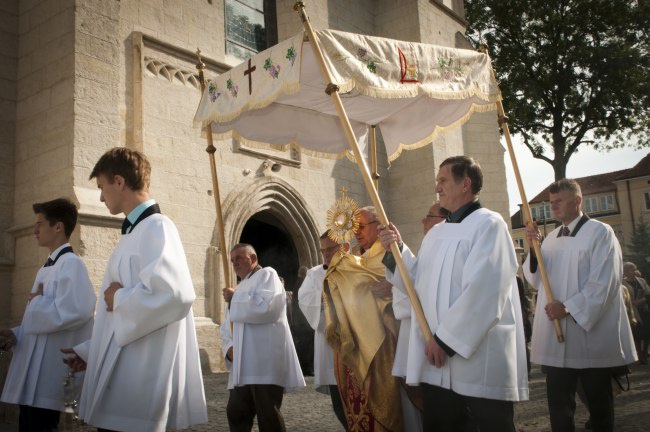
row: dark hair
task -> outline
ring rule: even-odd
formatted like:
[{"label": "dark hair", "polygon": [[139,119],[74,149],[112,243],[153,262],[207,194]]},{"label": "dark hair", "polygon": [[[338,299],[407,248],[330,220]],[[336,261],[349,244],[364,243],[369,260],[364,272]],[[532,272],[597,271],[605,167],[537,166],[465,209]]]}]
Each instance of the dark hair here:
[{"label": "dark hair", "polygon": [[55,200],[39,203],[34,203],[32,207],[35,214],[42,214],[49,223],[50,227],[59,222],[63,223],[66,238],[69,238],[76,225],[78,214],[77,207],[69,200],[64,198],[55,199]]},{"label": "dark hair", "polygon": [[151,166],[145,155],[138,151],[122,147],[116,147],[104,153],[94,167],[88,179],[95,178],[102,174],[106,176],[108,181],[112,184],[114,175],[119,175],[123,177],[127,186],[135,191],[148,190],[150,183]]},{"label": "dark hair", "polygon": [[582,196],[580,185],[579,186],[578,182],[572,179],[568,179],[564,179],[558,180],[552,183],[549,187],[549,192],[555,194],[556,194],[562,191],[568,191],[572,193],[577,196]]},{"label": "dark hair", "polygon": [[320,240],[328,239],[330,234],[330,229],[328,229],[320,236]]},{"label": "dark hair", "polygon": [[481,167],[474,159],[466,156],[454,156],[446,159],[440,164],[440,168],[446,165],[451,165],[451,171],[453,178],[457,183],[467,177],[471,180],[472,194],[478,194],[482,188],[483,178]]}]

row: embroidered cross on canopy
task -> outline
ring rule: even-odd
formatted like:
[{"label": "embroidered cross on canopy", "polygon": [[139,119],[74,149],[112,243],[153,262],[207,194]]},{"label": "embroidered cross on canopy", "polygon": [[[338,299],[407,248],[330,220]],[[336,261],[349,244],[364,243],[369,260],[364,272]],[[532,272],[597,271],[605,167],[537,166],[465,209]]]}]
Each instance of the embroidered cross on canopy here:
[{"label": "embroidered cross on canopy", "polygon": [[[475,112],[494,110],[499,93],[493,77],[488,56],[478,52],[328,30],[316,31],[335,85],[339,86],[341,98],[359,145],[365,155],[369,126],[376,125],[380,128],[389,160],[396,159],[404,148],[415,148],[429,144],[438,133],[462,124]],[[311,46],[302,32],[254,56],[249,60],[221,75],[207,85],[194,119],[197,127],[205,127],[210,123],[215,139],[226,139],[233,136],[247,142],[264,143],[283,148],[291,144],[299,144],[306,151],[318,155],[343,156],[348,150],[348,143],[335,108],[325,91],[326,85]],[[240,86],[251,90],[238,92]]]}]

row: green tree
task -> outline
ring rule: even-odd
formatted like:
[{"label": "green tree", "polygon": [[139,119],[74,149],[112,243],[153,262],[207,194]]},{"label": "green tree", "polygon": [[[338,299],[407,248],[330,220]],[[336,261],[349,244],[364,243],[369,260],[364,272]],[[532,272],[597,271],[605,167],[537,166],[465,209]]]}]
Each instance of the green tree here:
[{"label": "green tree", "polygon": [[630,240],[629,250],[632,252],[626,256],[625,259],[634,263],[645,279],[650,278],[650,262],[647,261],[650,256],[650,226],[641,219],[636,225],[635,230]]},{"label": "green tree", "polygon": [[648,111],[650,89],[648,45],[648,32],[650,28],[650,1],[640,0],[467,0],[466,5],[468,38],[477,44],[480,39],[487,43],[502,91],[510,128],[514,134],[519,134],[534,157],[553,165],[556,180],[566,177],[566,166],[570,158],[583,145],[605,150],[627,146],[641,148],[650,145],[647,139],[650,126]]}]

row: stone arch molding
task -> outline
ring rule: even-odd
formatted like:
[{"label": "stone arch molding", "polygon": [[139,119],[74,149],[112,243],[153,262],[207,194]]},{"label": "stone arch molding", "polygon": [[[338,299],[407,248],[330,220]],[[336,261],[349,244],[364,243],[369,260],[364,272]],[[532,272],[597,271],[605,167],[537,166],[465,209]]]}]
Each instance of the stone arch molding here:
[{"label": "stone arch molding", "polygon": [[223,207],[225,224],[225,236],[230,245],[235,244],[238,240],[246,223],[255,214],[266,211],[273,215],[283,223],[295,245],[300,259],[300,265],[304,265],[309,267],[317,264],[319,255],[318,228],[302,197],[291,185],[276,177],[260,177],[243,189],[231,192],[225,201]]},{"label": "stone arch molding", "polygon": [[[225,224],[224,233],[227,244],[226,248],[237,243],[246,224],[255,213],[268,212],[281,221],[295,245],[301,266],[312,267],[319,263],[319,237],[320,233],[313,217],[307,208],[306,202],[298,191],[282,179],[272,176],[259,178],[242,188],[231,191],[221,205]],[[210,276],[212,286],[219,285],[221,280],[221,260],[217,254],[222,253],[228,253],[218,242],[217,227],[215,226],[212,250],[208,260],[216,271]],[[213,318],[219,317],[218,322],[222,322],[223,314],[222,300],[219,289],[214,292],[212,304],[208,308]]]}]

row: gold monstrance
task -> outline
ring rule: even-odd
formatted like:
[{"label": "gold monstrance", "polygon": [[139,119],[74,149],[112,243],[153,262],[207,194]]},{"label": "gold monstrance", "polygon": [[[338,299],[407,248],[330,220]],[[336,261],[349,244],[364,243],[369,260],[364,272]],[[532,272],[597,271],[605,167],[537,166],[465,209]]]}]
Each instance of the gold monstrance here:
[{"label": "gold monstrance", "polygon": [[351,240],[354,236],[355,231],[359,228],[359,209],[357,203],[347,195],[347,188],[341,188],[341,195],[330,208],[327,213],[327,227],[329,230],[329,238],[338,244]]}]

